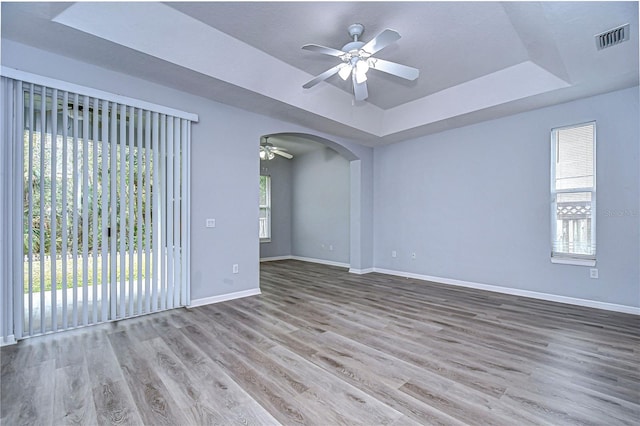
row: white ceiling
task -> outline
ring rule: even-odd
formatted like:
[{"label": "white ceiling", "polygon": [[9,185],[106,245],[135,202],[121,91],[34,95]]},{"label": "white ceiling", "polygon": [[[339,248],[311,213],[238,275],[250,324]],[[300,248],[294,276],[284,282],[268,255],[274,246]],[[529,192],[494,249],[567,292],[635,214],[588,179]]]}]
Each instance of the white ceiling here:
[{"label": "white ceiling", "polygon": [[[2,37],[133,75],[222,102],[372,146],[384,144],[557,103],[564,102],[638,84],[638,2],[212,2],[146,3],[2,3]],[[369,97],[366,102],[354,104],[348,83],[335,76],[307,91],[300,86],[316,75],[337,64],[337,58],[301,50],[301,45],[313,43],[340,49],[349,39],[346,28],[355,21],[365,25],[364,42],[388,27],[399,31],[403,38],[379,52],[378,57],[421,69],[419,80],[411,82],[382,73],[369,72]],[[595,49],[594,35],[625,23],[631,23],[631,41],[602,51]]]}]

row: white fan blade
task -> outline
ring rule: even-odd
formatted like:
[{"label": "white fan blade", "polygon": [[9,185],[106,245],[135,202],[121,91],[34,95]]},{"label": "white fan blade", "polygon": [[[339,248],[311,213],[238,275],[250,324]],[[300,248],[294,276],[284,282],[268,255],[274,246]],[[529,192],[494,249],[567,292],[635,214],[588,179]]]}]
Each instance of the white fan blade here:
[{"label": "white fan blade", "polygon": [[287,149],[279,147],[274,146],[272,149],[272,150],[277,151],[285,151],[286,153]]},{"label": "white fan blade", "polygon": [[293,157],[293,155],[280,151],[277,150],[272,152],[275,154],[281,156],[288,159],[292,159]]},{"label": "white fan blade", "polygon": [[345,53],[343,51],[319,45],[313,44],[307,44],[302,47],[302,49],[311,51],[332,56],[339,57],[343,56]]},{"label": "white fan blade", "polygon": [[353,83],[354,95],[356,101],[362,101],[364,100],[368,97],[368,93],[366,81],[364,81],[361,83],[357,83],[355,73],[352,73],[352,79]]},{"label": "white fan blade", "polygon": [[325,80],[338,72],[342,68],[349,65],[345,63],[340,63],[334,67],[324,72],[308,82],[302,86],[307,89],[312,87],[320,82]]},{"label": "white fan blade", "polygon": [[401,38],[400,34],[396,31],[390,29],[386,29],[377,36],[362,47],[361,50],[363,50],[369,54],[372,55],[381,50],[387,46]]},{"label": "white fan blade", "polygon": [[370,68],[387,73],[409,80],[415,80],[419,75],[419,70],[415,68],[400,64],[376,58],[370,58],[369,61]]}]

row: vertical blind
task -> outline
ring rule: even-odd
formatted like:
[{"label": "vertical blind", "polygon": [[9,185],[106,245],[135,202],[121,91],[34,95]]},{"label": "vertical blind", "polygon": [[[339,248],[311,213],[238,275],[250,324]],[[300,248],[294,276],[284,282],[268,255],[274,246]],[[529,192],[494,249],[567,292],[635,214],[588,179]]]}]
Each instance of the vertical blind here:
[{"label": "vertical blind", "polygon": [[[21,151],[17,183],[19,194],[16,217],[22,222],[20,239],[14,238],[14,250],[22,254],[14,264],[13,276],[14,306],[14,335],[18,338],[129,317],[186,305],[189,301],[189,178],[191,119],[177,116],[112,100],[28,82],[19,82],[2,78],[15,84],[12,145]],[[7,302],[3,297],[3,313]]]}]

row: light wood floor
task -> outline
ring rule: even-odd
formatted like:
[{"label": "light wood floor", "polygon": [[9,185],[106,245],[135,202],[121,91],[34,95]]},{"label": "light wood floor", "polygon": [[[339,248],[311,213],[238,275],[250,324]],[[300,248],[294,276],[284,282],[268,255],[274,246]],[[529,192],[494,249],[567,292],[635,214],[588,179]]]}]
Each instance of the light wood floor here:
[{"label": "light wood floor", "polygon": [[4,425],[45,424],[145,424],[149,425],[234,424],[364,424],[467,424],[490,425],[563,424],[598,425],[637,424],[640,420],[640,317],[375,274],[356,276],[343,269],[294,261],[281,261],[261,265],[262,295],[188,310],[184,309],[32,339],[1,349],[1,418]]}]

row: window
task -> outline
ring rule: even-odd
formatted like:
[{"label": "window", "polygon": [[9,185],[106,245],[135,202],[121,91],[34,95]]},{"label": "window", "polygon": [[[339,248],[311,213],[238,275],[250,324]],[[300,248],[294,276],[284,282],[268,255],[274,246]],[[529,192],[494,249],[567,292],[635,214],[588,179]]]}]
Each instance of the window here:
[{"label": "window", "polygon": [[596,204],[595,153],[595,122],[553,129],[551,140],[551,172],[552,262],[585,265],[595,265],[596,237],[595,208]]},{"label": "window", "polygon": [[271,235],[271,181],[269,176],[260,176],[260,200],[259,231],[260,242],[266,242],[270,241]]}]

